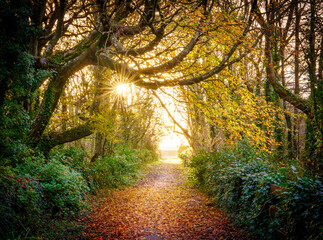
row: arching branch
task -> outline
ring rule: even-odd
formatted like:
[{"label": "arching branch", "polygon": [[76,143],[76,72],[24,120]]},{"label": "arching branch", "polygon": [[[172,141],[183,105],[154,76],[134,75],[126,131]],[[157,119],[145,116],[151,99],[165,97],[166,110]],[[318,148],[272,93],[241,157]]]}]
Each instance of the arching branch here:
[{"label": "arching branch", "polygon": [[171,60],[159,66],[144,69],[140,70],[140,74],[143,74],[150,75],[158,73],[162,73],[169,70],[174,68],[176,66],[181,62],[182,62],[185,57],[191,52],[199,39],[201,35],[199,32],[196,32],[194,36],[190,41],[186,47],[184,48],[182,52],[181,52],[175,57]]},{"label": "arching branch", "polygon": [[268,79],[274,90],[279,96],[279,97],[288,102],[306,114],[310,116],[311,114],[311,110],[310,105],[308,101],[293,93],[287,89],[278,81],[277,74],[275,73],[273,61],[272,56],[272,36],[273,28],[263,17],[258,6],[256,6],[255,12],[257,21],[260,25],[265,35],[265,52],[266,60],[265,65]]},{"label": "arching branch", "polygon": [[86,123],[81,125],[67,130],[63,132],[57,132],[46,134],[44,135],[40,141],[40,148],[45,152],[47,152],[54,147],[58,145],[62,145],[62,144],[75,141],[81,139],[90,135],[93,133],[89,123]]},{"label": "arching branch", "polygon": [[127,49],[122,46],[119,42],[117,38],[113,35],[111,37],[111,41],[116,50],[118,54],[120,54],[128,56],[128,55],[133,56],[138,56],[146,53],[153,50],[155,46],[157,46],[160,42],[164,36],[164,30],[166,26],[164,23],[156,32],[155,35],[156,37],[144,47],[136,49]]}]

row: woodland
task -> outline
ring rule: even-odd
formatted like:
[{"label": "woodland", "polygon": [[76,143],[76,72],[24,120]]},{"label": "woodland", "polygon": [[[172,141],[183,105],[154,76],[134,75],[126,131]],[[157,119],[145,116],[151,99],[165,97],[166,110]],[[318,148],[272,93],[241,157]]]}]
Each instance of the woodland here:
[{"label": "woodland", "polygon": [[160,141],[172,131],[184,137],[189,146],[179,146],[178,155],[182,160],[189,182],[212,199],[212,204],[225,213],[233,224],[247,231],[250,238],[267,239],[322,239],[322,207],[323,187],[322,183],[323,137],[323,12],[322,1],[316,0],[126,0],[0,0],[0,239],[68,239],[67,234],[82,227],[70,219],[77,219],[90,207],[89,200],[103,189],[112,189],[131,184],[140,177],[141,170],[158,160]]}]

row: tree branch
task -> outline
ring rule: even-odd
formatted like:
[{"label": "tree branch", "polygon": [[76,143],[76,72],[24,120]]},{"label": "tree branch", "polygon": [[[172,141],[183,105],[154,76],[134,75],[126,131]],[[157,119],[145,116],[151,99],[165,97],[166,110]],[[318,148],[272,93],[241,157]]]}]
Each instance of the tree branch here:
[{"label": "tree branch", "polygon": [[55,46],[59,40],[63,33],[64,28],[64,24],[65,6],[65,0],[60,1],[60,6],[55,6],[59,9],[58,12],[58,18],[57,25],[55,33],[47,46],[45,51],[44,56],[47,57],[51,55]]},{"label": "tree branch", "polygon": [[111,36],[111,41],[113,45],[117,51],[118,54],[134,56],[136,56],[147,53],[148,52],[153,50],[155,46],[157,46],[160,42],[162,39],[164,35],[164,30],[166,26],[167,25],[162,25],[156,32],[155,36],[156,36],[152,41],[147,44],[147,46],[137,49],[127,49],[122,46],[114,35]]},{"label": "tree branch", "polygon": [[191,137],[187,129],[183,128],[176,120],[169,111],[163,102],[160,98],[156,93],[155,91],[152,91],[153,95],[157,98],[163,108],[164,108],[168,115],[174,123],[175,124],[181,129],[183,134],[188,141],[190,144],[191,142]]},{"label": "tree branch", "polygon": [[55,78],[51,80],[45,92],[43,100],[38,112],[31,125],[29,135],[28,137],[33,145],[37,145],[40,140],[43,133],[57,105],[58,101],[65,86],[70,76],[71,76],[76,72],[86,66],[95,62],[95,59],[93,59],[96,47],[96,41],[92,45],[85,50],[79,55],[71,60],[67,62],[57,70],[57,74]]},{"label": "tree branch", "polygon": [[171,69],[178,65],[192,50],[196,44],[199,39],[201,35],[198,31],[193,38],[192,38],[188,44],[184,49],[184,50],[171,60],[159,66],[144,69],[140,70],[140,74],[152,75],[153,74],[158,73],[162,73]]},{"label": "tree branch", "polygon": [[266,60],[265,65],[268,79],[274,90],[278,94],[280,98],[287,101],[294,106],[309,116],[311,115],[311,110],[310,103],[306,100],[295,94],[294,94],[279,83],[273,67],[272,50],[271,40],[272,36],[272,28],[266,21],[261,14],[260,10],[259,10],[258,5],[255,12],[257,18],[256,18],[258,22],[261,26],[264,32],[266,41],[265,46],[265,52]]},{"label": "tree branch", "polygon": [[[100,63],[104,66],[106,66],[113,70],[118,70],[122,69],[130,78],[137,86],[143,87],[147,89],[158,89],[159,87],[174,86],[190,85],[198,83],[207,79],[218,73],[222,70],[227,66],[234,63],[239,61],[251,51],[247,51],[239,57],[229,61],[230,58],[241,44],[247,33],[253,21],[253,14],[256,9],[256,5],[257,1],[252,2],[252,7],[250,11],[250,15],[248,20],[247,25],[244,29],[242,35],[240,36],[238,41],[224,57],[218,65],[208,72],[202,75],[190,79],[162,81],[156,82],[148,82],[143,80],[140,76],[142,74],[147,75],[151,75],[156,73],[160,73],[164,72],[173,68],[181,62],[189,53],[194,47],[198,40],[201,35],[198,31],[183,51],[171,60],[159,66],[154,67],[140,70],[135,70],[123,64],[117,62],[110,57],[109,56],[109,52],[103,53],[99,55]],[[259,39],[256,40],[256,45]]]},{"label": "tree branch", "polygon": [[63,132],[57,132],[46,134],[44,135],[40,141],[39,145],[41,150],[45,152],[47,152],[54,147],[58,145],[62,145],[62,144],[75,141],[81,139],[90,135],[93,133],[90,124],[86,123],[85,124],[72,128]]}]

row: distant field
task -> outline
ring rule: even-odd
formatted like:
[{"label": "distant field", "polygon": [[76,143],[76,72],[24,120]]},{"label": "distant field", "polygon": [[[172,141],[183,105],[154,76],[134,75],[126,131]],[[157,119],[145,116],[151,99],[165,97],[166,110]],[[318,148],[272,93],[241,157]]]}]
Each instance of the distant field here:
[{"label": "distant field", "polygon": [[177,157],[177,149],[173,150],[163,150],[159,151],[161,152],[161,158],[172,157]]}]

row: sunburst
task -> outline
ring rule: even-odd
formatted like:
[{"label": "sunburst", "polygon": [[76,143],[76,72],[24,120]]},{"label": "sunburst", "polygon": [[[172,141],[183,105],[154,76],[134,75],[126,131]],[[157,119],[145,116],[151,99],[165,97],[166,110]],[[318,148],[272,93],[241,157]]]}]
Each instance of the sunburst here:
[{"label": "sunburst", "polygon": [[127,98],[131,95],[132,89],[132,77],[127,74],[125,70],[122,68],[116,73],[112,75],[110,72],[106,72],[100,81],[100,91],[101,93],[99,97],[102,98],[108,98],[113,101],[121,102],[127,100]]},{"label": "sunburst", "polygon": [[125,83],[121,84],[120,84],[116,86],[116,90],[117,94],[121,95],[122,96],[126,96],[127,94],[128,91],[129,93],[129,84]]}]

